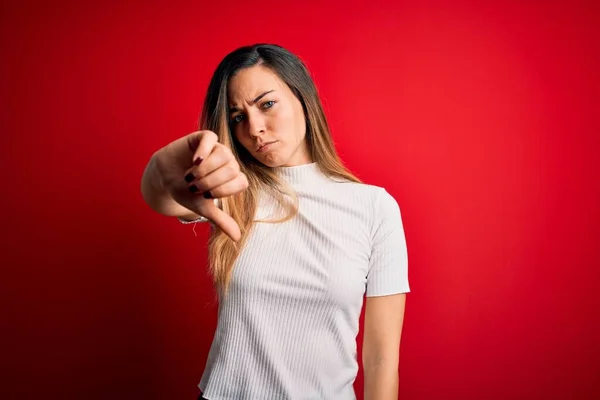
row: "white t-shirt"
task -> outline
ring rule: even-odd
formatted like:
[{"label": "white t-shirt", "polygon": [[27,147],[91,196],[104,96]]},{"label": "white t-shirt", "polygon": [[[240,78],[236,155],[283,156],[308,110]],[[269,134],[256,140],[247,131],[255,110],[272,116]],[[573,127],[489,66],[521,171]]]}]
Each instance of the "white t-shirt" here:
[{"label": "white t-shirt", "polygon": [[[381,187],[329,179],[313,163],[292,167],[281,167],[276,170],[295,190],[299,198],[299,215],[284,223],[256,223],[245,247],[236,261],[228,296],[219,302],[217,326],[204,373],[198,386],[208,400],[328,399],[356,400],[353,385],[358,371],[356,339],[364,296],[380,296],[409,292],[407,250],[399,206],[393,197]],[[270,217],[275,208],[266,196],[259,203],[256,219]]]}]

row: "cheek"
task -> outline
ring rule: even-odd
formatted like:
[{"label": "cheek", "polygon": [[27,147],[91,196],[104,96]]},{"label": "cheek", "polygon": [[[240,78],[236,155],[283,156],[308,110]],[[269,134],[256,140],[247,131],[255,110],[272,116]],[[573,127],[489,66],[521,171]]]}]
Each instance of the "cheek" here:
[{"label": "cheek", "polygon": [[235,129],[232,133],[234,138],[235,138],[239,145],[243,146],[246,150],[250,151],[251,142],[250,139],[236,130]]},{"label": "cheek", "polygon": [[273,127],[275,131],[284,132],[286,137],[290,139],[302,139],[305,132],[305,124],[304,115],[302,109],[299,111],[294,107],[290,107],[283,112],[275,119]]},{"label": "cheek", "polygon": [[243,140],[243,139],[239,133],[237,129],[232,129],[231,131],[232,135],[237,141],[241,143]]},{"label": "cheek", "polygon": [[296,135],[301,138],[305,136],[304,135],[306,130],[305,121],[305,115],[302,106],[298,101],[294,108],[294,114],[293,123],[296,131]]}]

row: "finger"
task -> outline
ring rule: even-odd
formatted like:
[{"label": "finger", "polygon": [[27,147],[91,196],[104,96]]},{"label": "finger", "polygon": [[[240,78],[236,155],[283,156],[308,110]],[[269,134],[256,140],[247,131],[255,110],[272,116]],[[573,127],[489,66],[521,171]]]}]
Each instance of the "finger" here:
[{"label": "finger", "polygon": [[[219,198],[226,197],[233,195],[242,191],[248,188],[248,181],[246,176],[242,172],[235,177],[235,178],[224,183],[218,186],[210,188],[205,194],[205,198]],[[206,193],[209,193],[208,197],[206,195]]]},{"label": "finger", "polygon": [[211,201],[207,206],[203,213],[203,216],[208,219],[212,222],[228,236],[236,242],[240,240],[241,236],[241,232],[239,227],[235,220],[229,215],[219,208]]},{"label": "finger", "polygon": [[191,160],[194,165],[199,165],[202,161],[208,157],[213,150],[214,146],[218,143],[218,136],[214,132],[206,130],[202,130],[194,133],[188,136],[188,145],[193,153],[192,160]]},{"label": "finger", "polygon": [[[228,169],[237,168],[236,174],[240,167],[236,163],[232,153],[223,145],[217,143],[208,157],[200,162],[199,165],[194,165],[185,172],[184,178],[186,182],[190,183],[198,179],[200,179],[223,167],[230,162],[234,162],[237,165],[228,167]],[[234,176],[230,176],[227,180],[232,178]]]},{"label": "finger", "polygon": [[[199,178],[192,183],[197,187],[199,192],[203,192],[221,185],[236,178],[240,173],[240,168],[238,163],[233,159],[204,176],[200,172]],[[206,161],[212,161],[212,154]]]}]

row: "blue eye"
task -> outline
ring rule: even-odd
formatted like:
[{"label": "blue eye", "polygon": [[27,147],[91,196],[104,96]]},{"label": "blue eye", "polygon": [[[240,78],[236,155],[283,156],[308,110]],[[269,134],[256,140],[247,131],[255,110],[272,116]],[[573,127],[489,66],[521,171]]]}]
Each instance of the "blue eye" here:
[{"label": "blue eye", "polygon": [[243,115],[242,114],[238,114],[240,115],[235,116],[232,121],[236,124],[240,123],[243,119]]},{"label": "blue eye", "polygon": [[271,108],[275,103],[275,101],[268,101],[263,104],[263,108]]}]

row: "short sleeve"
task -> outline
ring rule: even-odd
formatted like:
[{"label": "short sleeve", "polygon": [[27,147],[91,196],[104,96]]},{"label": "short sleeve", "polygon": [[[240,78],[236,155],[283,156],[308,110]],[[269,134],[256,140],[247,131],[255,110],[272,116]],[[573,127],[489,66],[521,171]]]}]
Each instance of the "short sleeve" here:
[{"label": "short sleeve", "polygon": [[408,263],[407,248],[400,208],[397,201],[383,188],[377,198],[374,210],[374,219],[371,237],[372,245],[367,278],[366,297],[380,296],[410,292],[408,276]]}]

